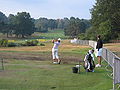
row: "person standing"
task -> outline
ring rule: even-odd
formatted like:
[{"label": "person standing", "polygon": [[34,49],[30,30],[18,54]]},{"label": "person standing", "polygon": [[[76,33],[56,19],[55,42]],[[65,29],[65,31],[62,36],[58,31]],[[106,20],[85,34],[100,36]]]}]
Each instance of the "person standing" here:
[{"label": "person standing", "polygon": [[60,39],[52,40],[52,41],[54,44],[52,50],[53,63],[56,64],[60,64],[61,62],[60,58],[59,60],[58,52],[58,48],[60,44],[61,39],[59,38]]},{"label": "person standing", "polygon": [[99,34],[97,37],[97,45],[96,46],[97,52],[98,64],[97,63],[96,67],[101,67],[101,63],[102,55],[103,41],[101,40],[101,36]]}]

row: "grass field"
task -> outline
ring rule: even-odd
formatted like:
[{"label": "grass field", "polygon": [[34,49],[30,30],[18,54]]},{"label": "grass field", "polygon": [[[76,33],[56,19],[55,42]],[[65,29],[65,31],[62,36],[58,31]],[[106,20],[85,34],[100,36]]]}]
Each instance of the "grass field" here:
[{"label": "grass field", "polygon": [[62,63],[59,65],[52,64],[51,51],[52,45],[54,45],[50,42],[46,42],[45,44],[46,46],[23,47],[1,48],[0,49],[0,57],[4,58],[4,65],[5,69],[3,72],[1,69],[0,74],[0,90],[108,90],[112,88],[112,79],[107,76],[107,74],[110,74],[104,69],[106,64],[107,63],[103,62],[103,67],[101,68],[95,68],[95,72],[86,73],[83,67],[84,66],[81,66],[81,70],[80,74],[76,74],[72,73],[72,67],[74,67],[78,63],[79,59],[81,62],[80,64],[82,65],[84,56],[90,48],[91,47],[86,46],[82,46],[78,45],[70,44],[68,40],[65,40],[61,42],[61,44],[59,50],[60,59],[62,60]]},{"label": "grass field", "polygon": [[39,33],[37,32],[32,35],[33,37],[37,38],[50,39],[60,38],[65,39],[69,37],[64,35],[64,30],[60,30],[54,29],[56,30],[50,30],[46,33]]},{"label": "grass field", "polygon": [[[20,47],[0,47],[0,58],[4,58],[4,65],[5,71],[1,70],[0,71],[0,90],[108,90],[112,89],[112,79],[106,75],[110,75],[111,73],[106,71],[104,67],[108,64],[107,63],[103,61],[102,64],[103,66],[100,68],[95,68],[95,72],[91,72],[87,73],[84,69],[82,65],[83,65],[83,59],[88,50],[91,49],[89,46],[84,46],[80,45],[70,44],[69,40],[63,40],[69,37],[64,36],[64,32],[60,30],[56,30],[54,33],[54,31],[50,31],[47,33],[35,33],[29,38],[37,39],[42,38],[40,39],[44,39],[48,42],[42,42],[46,45],[44,46],[40,46]],[[51,39],[55,39],[53,38],[62,38],[61,44],[59,48],[59,52],[60,58],[63,62],[59,65],[52,64],[51,49],[53,45],[53,43],[51,43]],[[104,46],[108,48],[114,52],[119,52],[119,43],[117,44],[105,44]],[[80,70],[80,74],[76,74],[72,73],[72,67],[73,67],[77,64],[79,60],[81,65]],[[16,39],[18,43],[22,42],[25,40],[18,40]],[[97,64],[97,60],[95,57],[95,61]],[[1,61],[0,63],[0,69],[1,69]]]}]

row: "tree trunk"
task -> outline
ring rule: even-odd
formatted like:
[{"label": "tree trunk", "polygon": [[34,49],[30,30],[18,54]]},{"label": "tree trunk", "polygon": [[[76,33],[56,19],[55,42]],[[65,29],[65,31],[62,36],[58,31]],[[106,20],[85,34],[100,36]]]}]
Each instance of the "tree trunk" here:
[{"label": "tree trunk", "polygon": [[24,35],[22,33],[22,38],[24,38]]}]

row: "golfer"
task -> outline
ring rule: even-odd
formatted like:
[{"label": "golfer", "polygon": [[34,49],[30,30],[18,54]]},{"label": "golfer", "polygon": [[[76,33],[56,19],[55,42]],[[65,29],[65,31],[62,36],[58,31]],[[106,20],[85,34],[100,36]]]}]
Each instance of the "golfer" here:
[{"label": "golfer", "polygon": [[60,58],[59,60],[58,52],[58,48],[60,44],[61,39],[59,38],[60,39],[52,40],[52,41],[54,44],[52,50],[53,63],[56,64],[60,64],[61,62]]}]

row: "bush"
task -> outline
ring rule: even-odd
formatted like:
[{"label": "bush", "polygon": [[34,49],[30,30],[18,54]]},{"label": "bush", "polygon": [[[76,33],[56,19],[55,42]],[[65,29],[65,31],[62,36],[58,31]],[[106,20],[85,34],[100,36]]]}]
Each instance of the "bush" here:
[{"label": "bush", "polygon": [[86,40],[86,38],[85,33],[82,33],[78,35],[78,38],[81,40]]},{"label": "bush", "polygon": [[0,47],[7,47],[8,43],[8,40],[4,39],[3,39],[1,40],[0,41]]},{"label": "bush", "polygon": [[38,45],[39,41],[37,40],[32,40],[33,45],[36,46]]},{"label": "bush", "polygon": [[46,45],[42,43],[38,43],[38,46],[44,46]]},{"label": "bush", "polygon": [[24,43],[20,43],[20,46],[27,46],[25,41]]},{"label": "bush", "polygon": [[24,46],[37,46],[38,45],[38,41],[36,40],[28,40],[30,41],[26,41]]},{"label": "bush", "polygon": [[13,47],[20,46],[18,43],[10,42],[8,43],[8,47]]},{"label": "bush", "polygon": [[40,46],[45,46],[45,44],[41,43],[40,42]]}]

